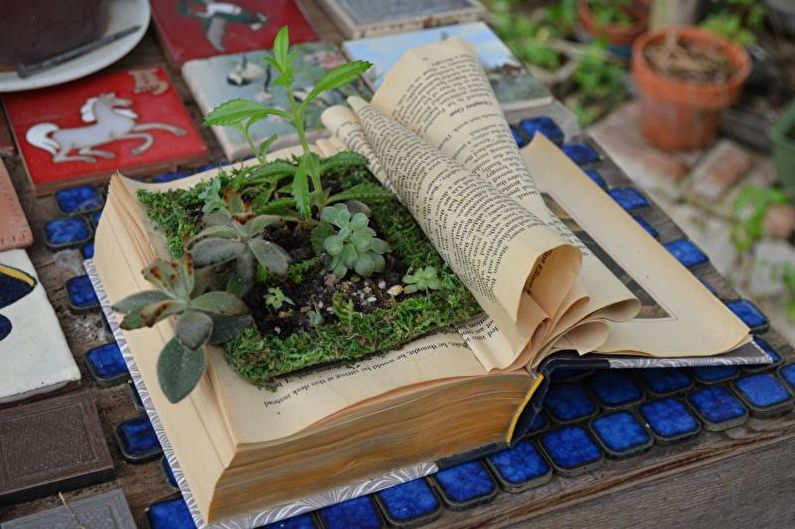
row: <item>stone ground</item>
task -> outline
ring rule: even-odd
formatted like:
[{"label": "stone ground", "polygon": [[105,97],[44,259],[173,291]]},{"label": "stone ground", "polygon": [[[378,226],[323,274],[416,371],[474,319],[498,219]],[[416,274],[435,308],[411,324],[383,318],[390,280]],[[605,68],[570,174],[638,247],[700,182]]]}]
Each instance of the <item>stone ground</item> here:
[{"label": "stone ground", "polygon": [[[637,102],[630,101],[593,126],[588,131],[613,159],[708,255],[719,272],[729,279],[737,290],[757,303],[774,325],[791,342],[795,342],[795,322],[788,319],[785,313],[783,284],[775,275],[785,263],[795,265],[795,247],[789,241],[766,236],[750,253],[738,254],[730,238],[733,216],[732,205],[738,193],[746,186],[771,186],[775,180],[775,171],[768,157],[751,151],[728,139],[720,138],[707,150],[684,153],[672,153],[658,149],[647,143],[640,133],[637,124],[640,108]],[[794,218],[783,222],[795,222]]]}]

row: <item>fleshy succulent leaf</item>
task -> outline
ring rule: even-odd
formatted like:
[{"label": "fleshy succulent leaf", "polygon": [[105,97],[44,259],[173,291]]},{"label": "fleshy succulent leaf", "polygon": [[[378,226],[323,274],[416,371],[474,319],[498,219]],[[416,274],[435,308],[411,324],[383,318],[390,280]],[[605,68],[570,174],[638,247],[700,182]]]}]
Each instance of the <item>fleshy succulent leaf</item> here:
[{"label": "fleshy succulent leaf", "polygon": [[287,253],[277,245],[271,242],[258,239],[253,239],[247,242],[249,248],[259,263],[273,273],[279,275],[283,275],[287,273],[289,262],[289,257]]},{"label": "fleshy succulent leaf", "polygon": [[177,270],[171,266],[170,262],[160,259],[156,259],[142,271],[145,278],[159,289],[171,295],[175,295],[174,286],[177,280]]},{"label": "fleshy succulent leaf", "polygon": [[151,327],[160,321],[172,315],[177,314],[184,310],[187,305],[185,301],[173,299],[167,300],[149,305],[141,309],[139,313],[140,317],[147,326]]},{"label": "fleshy succulent leaf", "polygon": [[123,299],[112,307],[115,312],[128,313],[139,310],[149,305],[170,299],[170,295],[158,290],[148,290],[133,294]]},{"label": "fleshy succulent leaf", "polygon": [[[361,275],[368,278],[372,273],[383,271],[385,264],[383,254],[389,251],[389,245],[384,241],[376,237],[376,233],[369,225],[369,218],[362,212],[357,212],[352,217],[346,204],[337,203],[332,206],[325,207],[321,212],[321,218],[324,222],[319,226],[325,226],[321,231],[320,227],[313,230],[312,239],[319,238],[320,234],[325,235],[322,248],[331,259],[326,261],[327,270],[331,271],[339,278],[343,278],[351,268]],[[338,228],[336,233],[333,226]]]},{"label": "fleshy succulent leaf", "polygon": [[249,310],[246,304],[236,296],[228,292],[212,291],[201,295],[191,302],[191,308],[205,312],[233,316],[247,314]]},{"label": "fleshy succulent leaf", "polygon": [[248,327],[253,324],[253,320],[250,315],[238,316],[228,316],[217,314],[207,314],[213,321],[212,334],[209,339],[209,343],[213,345],[219,345],[227,342],[233,339],[241,332]]},{"label": "fleshy succulent leaf", "polygon": [[196,267],[201,268],[209,266],[215,266],[236,259],[246,248],[242,242],[230,239],[212,238],[208,238],[200,241],[191,248],[191,253]]},{"label": "fleshy succulent leaf", "polygon": [[159,356],[157,364],[158,377],[161,389],[171,403],[177,403],[187,396],[196,386],[204,373],[206,365],[206,357],[203,348],[192,350],[186,347],[176,338],[172,338],[165,346]]},{"label": "fleshy succulent leaf", "polygon": [[175,328],[175,334],[177,338],[183,345],[189,349],[195,350],[204,345],[211,335],[212,331],[213,322],[209,316],[201,312],[188,310],[178,318]]}]

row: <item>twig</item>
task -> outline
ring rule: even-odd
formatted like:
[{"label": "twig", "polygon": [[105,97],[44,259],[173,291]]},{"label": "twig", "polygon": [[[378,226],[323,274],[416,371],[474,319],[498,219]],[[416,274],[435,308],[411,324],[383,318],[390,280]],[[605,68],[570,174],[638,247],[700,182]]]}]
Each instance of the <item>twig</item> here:
[{"label": "twig", "polygon": [[62,492],[58,492],[58,496],[63,505],[67,510],[71,516],[73,520],[79,529],[89,529],[85,525],[81,523],[74,512],[71,507],[66,500]]}]

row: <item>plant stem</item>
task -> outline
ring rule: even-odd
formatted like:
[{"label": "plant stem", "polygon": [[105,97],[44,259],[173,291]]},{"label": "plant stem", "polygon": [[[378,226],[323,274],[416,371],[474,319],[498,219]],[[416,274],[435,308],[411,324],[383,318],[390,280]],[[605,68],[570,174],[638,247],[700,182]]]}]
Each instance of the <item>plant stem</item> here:
[{"label": "plant stem", "polygon": [[241,125],[238,128],[239,132],[243,135],[249,147],[253,153],[256,157],[259,163],[265,163],[261,156],[259,151],[256,147],[252,137],[251,136],[248,131],[248,128]]},{"label": "plant stem", "polygon": [[[287,91],[292,113],[292,123],[298,135],[304,153],[303,156],[313,156],[308,143],[304,126],[304,116],[303,107],[298,105],[295,100],[292,86],[289,86]],[[314,190],[320,195],[322,195],[322,183],[319,174],[310,174]]]}]

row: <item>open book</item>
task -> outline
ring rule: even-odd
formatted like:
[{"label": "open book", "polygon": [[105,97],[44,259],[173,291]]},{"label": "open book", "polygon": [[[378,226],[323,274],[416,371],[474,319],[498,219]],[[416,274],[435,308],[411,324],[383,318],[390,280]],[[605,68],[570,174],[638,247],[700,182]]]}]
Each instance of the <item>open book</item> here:
[{"label": "open book", "polygon": [[[317,141],[316,151],[324,157],[345,148],[365,154],[375,175],[410,210],[434,246],[474,295],[485,314],[455,328],[437,331],[399,348],[347,366],[336,366],[281,378],[274,391],[259,390],[239,377],[218,350],[209,353],[207,373],[191,396],[172,406],[157,386],[156,353],[173,335],[173,324],[167,320],[150,329],[119,333],[135,380],[178,462],[180,480],[199,525],[237,518],[242,526],[254,527],[297,512],[287,507],[301,498],[350,483],[372,483],[389,471],[413,478],[434,470],[433,462],[482,447],[504,447],[516,434],[516,423],[542,378],[535,368],[548,356],[561,350],[670,358],[720,355],[749,342],[749,329],[558,149],[540,134],[520,153],[472,48],[459,38],[409,51],[388,75],[371,103],[351,97],[350,107],[332,107],[322,117],[335,138]],[[188,188],[216,173],[212,171],[158,187],[115,176],[96,236],[94,265],[105,307],[148,286],[139,271],[155,256],[167,257],[165,245],[134,196],[138,189]]]}]

